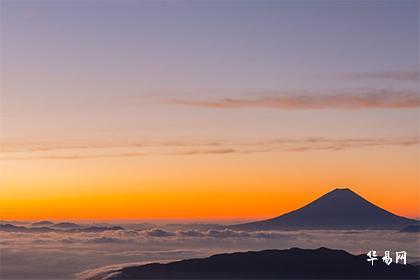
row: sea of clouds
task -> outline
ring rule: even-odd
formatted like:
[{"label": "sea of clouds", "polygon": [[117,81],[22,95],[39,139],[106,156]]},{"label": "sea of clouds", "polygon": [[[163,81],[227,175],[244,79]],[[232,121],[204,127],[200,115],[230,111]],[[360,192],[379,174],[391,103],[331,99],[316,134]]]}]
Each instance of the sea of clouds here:
[{"label": "sea of clouds", "polygon": [[246,232],[220,228],[210,229],[177,228],[173,226],[169,228],[159,227],[144,229],[131,225],[119,230],[111,230],[100,232],[61,231],[41,233],[27,232],[12,232],[0,231],[0,279],[85,279],[98,273],[133,264],[141,264],[149,262],[165,262],[182,259],[210,256],[217,253],[269,249],[285,249],[293,247],[310,248],[326,247],[336,249],[343,249],[354,254],[365,254],[370,250],[376,250],[380,255],[386,250],[393,252],[403,250],[407,251],[409,262],[418,262],[420,258],[420,233],[404,233],[395,231],[373,230],[348,230],[344,231],[332,230],[267,231]]}]

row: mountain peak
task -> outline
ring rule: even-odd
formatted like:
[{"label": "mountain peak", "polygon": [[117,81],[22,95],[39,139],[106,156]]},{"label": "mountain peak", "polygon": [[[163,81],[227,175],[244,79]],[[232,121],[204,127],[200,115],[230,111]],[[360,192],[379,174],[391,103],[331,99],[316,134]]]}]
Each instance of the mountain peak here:
[{"label": "mountain peak", "polygon": [[349,195],[361,197],[360,195],[359,195],[351,189],[347,187],[338,187],[323,195],[325,196],[331,194]]},{"label": "mountain peak", "polygon": [[[367,201],[357,193],[346,187],[340,187],[334,189],[315,200],[311,203],[307,205],[310,205],[316,203],[318,204],[322,202],[329,201],[333,201],[336,203],[343,203],[341,202],[350,203],[355,203],[363,201]],[[341,205],[337,205],[335,206],[339,206]]]},{"label": "mountain peak", "polygon": [[344,187],[338,187],[333,190],[334,191],[346,191],[353,192],[350,188]]},{"label": "mountain peak", "polygon": [[345,187],[340,187],[334,189],[302,207],[293,211],[271,219],[232,226],[235,229],[257,230],[268,229],[272,230],[275,229],[399,229],[410,224],[417,224],[418,221],[398,216],[383,209],[375,205],[350,189]]}]

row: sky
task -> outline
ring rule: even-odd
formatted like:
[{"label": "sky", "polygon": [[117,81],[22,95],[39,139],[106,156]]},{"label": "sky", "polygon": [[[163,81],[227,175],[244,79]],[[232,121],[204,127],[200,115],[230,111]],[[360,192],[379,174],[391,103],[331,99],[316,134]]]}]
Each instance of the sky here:
[{"label": "sky", "polygon": [[420,217],[419,82],[419,1],[222,1],[212,2],[172,1],[0,1],[0,218],[30,220],[43,219],[67,220],[160,219],[223,220],[273,217],[300,207],[336,187],[348,187],[375,204],[398,214],[410,217]]}]

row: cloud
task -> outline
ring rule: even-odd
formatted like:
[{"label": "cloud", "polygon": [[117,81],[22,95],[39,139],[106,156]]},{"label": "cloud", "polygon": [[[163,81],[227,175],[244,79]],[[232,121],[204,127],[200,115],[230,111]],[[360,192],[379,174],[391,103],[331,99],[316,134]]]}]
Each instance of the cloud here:
[{"label": "cloud", "polygon": [[223,154],[238,153],[235,149],[228,148],[224,149],[194,149],[196,150],[187,149],[179,151],[160,152],[148,152],[150,153],[142,152],[118,153],[101,154],[85,155],[87,154],[67,155],[46,155],[28,156],[10,157],[6,157],[0,158],[0,160],[77,160],[88,159],[111,158],[127,158],[131,157],[154,156],[165,156],[188,155],[200,155]]},{"label": "cloud", "polygon": [[184,231],[179,231],[177,234],[183,237],[203,237],[206,235],[201,232],[197,230],[188,230]]},{"label": "cloud", "polygon": [[[371,147],[384,146],[408,147],[420,144],[420,137],[384,138],[335,138],[313,137],[308,137],[299,139],[285,138],[278,138],[265,140],[258,142],[218,142],[218,148],[206,147],[165,149],[159,152],[146,149],[141,151],[91,154],[87,153],[71,154],[47,154],[29,153],[29,155],[7,156],[0,157],[0,160],[38,160],[43,159],[52,160],[85,159],[108,158],[136,157],[147,156],[182,156],[205,155],[244,154],[274,152],[297,152],[321,150],[330,151],[339,151],[351,149]],[[189,146],[195,146],[192,141]],[[10,150],[6,154],[13,154]],[[188,146],[188,142],[185,142],[185,146]]]},{"label": "cloud", "polygon": [[257,231],[255,232],[251,232],[251,236],[255,238],[270,239],[278,238],[280,237],[289,238],[292,236],[284,234],[274,231]]},{"label": "cloud", "polygon": [[306,110],[310,109],[323,110],[327,109],[344,110],[369,109],[404,109],[420,107],[420,95],[415,91],[406,90],[402,91],[383,89],[364,89],[351,92],[338,92],[330,94],[325,94],[305,92],[288,94],[282,93],[274,94],[270,92],[270,96],[245,99],[239,98],[225,98],[214,100],[189,100],[181,99],[165,100],[164,103],[180,106],[195,107],[201,107],[221,109],[256,108],[268,108],[284,110]]},{"label": "cloud", "polygon": [[206,141],[194,140],[189,141],[140,141],[118,142],[103,142],[81,143],[57,143],[45,142],[15,141],[0,141],[0,152],[3,153],[26,152],[45,152],[54,151],[77,150],[95,150],[121,148],[142,148],[165,147],[192,147],[190,146],[199,147],[208,147],[221,146],[220,142],[210,140]]},{"label": "cloud", "polygon": [[171,155],[191,155],[210,154],[226,154],[239,152],[237,150],[230,148],[223,148],[221,149],[208,149],[190,150],[186,150],[184,151],[171,153]]},{"label": "cloud", "polygon": [[216,230],[214,229],[207,232],[206,231],[206,236],[220,238],[238,238],[251,237],[251,236],[248,232],[231,230],[230,229]]},{"label": "cloud", "polygon": [[170,237],[175,236],[175,233],[167,231],[160,229],[156,229],[156,228],[154,229],[147,230],[143,231],[149,236],[154,237]]},{"label": "cloud", "polygon": [[0,232],[1,248],[1,276],[6,279],[74,279],[75,274],[98,267],[121,264],[152,262],[163,262],[181,259],[203,257],[209,256],[217,253],[256,250],[271,248],[288,248],[292,247],[315,248],[323,246],[345,250],[357,254],[362,254],[372,249],[379,251],[389,250],[394,251],[406,250],[410,260],[419,257],[418,244],[420,235],[403,233],[392,231],[341,231],[337,230],[277,231],[263,231],[247,232],[217,229],[203,230],[195,229],[183,230],[181,225],[179,229],[167,230],[157,228],[150,230],[138,230],[136,235],[132,235],[133,230],[126,230],[95,232],[66,232],[32,233]]},{"label": "cloud", "polygon": [[[245,154],[256,153],[279,152],[299,152],[320,150],[329,151],[339,151],[351,149],[381,146],[391,146],[408,147],[416,145],[420,143],[420,137],[386,138],[335,138],[313,137],[308,137],[304,138],[277,138],[264,140],[257,142],[239,142],[207,141],[211,146],[205,146],[201,144],[195,148],[194,141],[182,143],[182,146],[172,147],[159,150],[132,147],[133,151],[129,152],[117,152],[111,153],[86,151],[86,153],[79,151],[78,153],[72,152],[50,154],[55,152],[53,143],[53,148],[49,153],[35,152],[24,153],[22,156],[19,151],[14,153],[12,148],[9,148],[8,152],[4,153],[0,160],[76,160],[106,158],[140,157],[147,156],[179,156],[212,155]],[[29,142],[25,148],[30,148]],[[217,148],[212,146],[217,143]],[[39,145],[34,142],[36,148]]]},{"label": "cloud", "polygon": [[121,243],[132,242],[129,240],[123,240],[118,238],[112,237],[96,237],[98,238],[89,239],[84,242],[89,243]]},{"label": "cloud", "polygon": [[340,76],[345,79],[352,80],[387,80],[391,81],[414,82],[420,82],[420,73],[418,69],[413,69],[409,70],[400,70],[378,71],[374,72],[352,73]]},{"label": "cloud", "polygon": [[411,138],[393,139],[338,139],[316,138],[309,138],[305,139],[299,143],[298,141],[295,145],[289,145],[286,151],[292,151],[299,152],[313,150],[317,150],[338,151],[358,148],[380,146],[396,146],[407,147],[416,145],[420,143],[420,138],[416,137]]}]

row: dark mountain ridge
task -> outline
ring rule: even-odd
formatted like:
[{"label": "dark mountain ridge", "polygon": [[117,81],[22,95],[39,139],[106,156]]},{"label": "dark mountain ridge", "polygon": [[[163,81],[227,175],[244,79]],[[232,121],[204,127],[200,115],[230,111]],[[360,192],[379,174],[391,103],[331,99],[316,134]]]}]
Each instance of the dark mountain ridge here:
[{"label": "dark mountain ridge", "polygon": [[293,248],[285,250],[268,250],[256,252],[246,252],[216,255],[206,258],[185,260],[164,264],[155,263],[138,266],[133,266],[111,271],[107,274],[100,274],[103,278],[93,277],[89,279],[218,279],[303,279],[333,279],[419,279],[420,271],[418,266],[391,263],[388,267],[379,256],[372,266],[365,255],[356,256],[341,250],[334,250],[326,248],[322,248],[311,250]]},{"label": "dark mountain ridge", "polygon": [[67,222],[61,222],[59,223],[58,223],[51,225],[51,227],[63,229],[73,229],[78,228],[81,226],[75,223]]},{"label": "dark mountain ridge", "polygon": [[347,188],[337,188],[301,208],[271,219],[229,226],[229,228],[240,230],[271,230],[294,229],[400,229],[409,225],[418,224],[419,221],[403,217],[396,215],[377,206],[366,200],[354,192]]},{"label": "dark mountain ridge", "polygon": [[54,223],[50,221],[46,220],[43,221],[35,222],[30,225],[33,227],[39,227],[48,226],[46,227],[54,225]]}]

